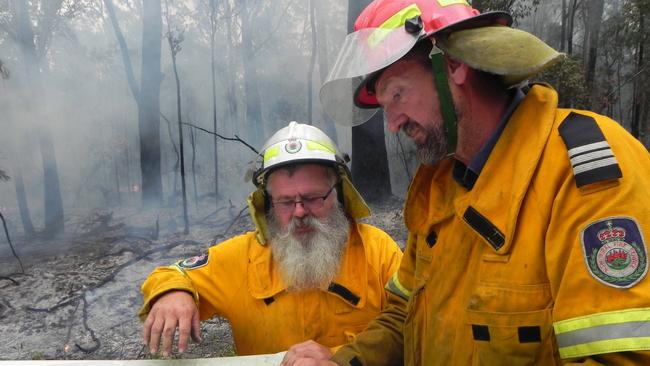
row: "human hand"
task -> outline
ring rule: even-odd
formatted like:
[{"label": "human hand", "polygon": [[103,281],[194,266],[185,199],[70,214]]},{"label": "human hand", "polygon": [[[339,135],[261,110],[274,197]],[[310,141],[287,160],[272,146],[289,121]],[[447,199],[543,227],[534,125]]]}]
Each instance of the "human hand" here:
[{"label": "human hand", "polygon": [[332,353],[330,349],[312,340],[308,340],[308,341],[294,345],[286,353],[282,361],[281,366],[338,366],[330,360]]},{"label": "human hand", "polygon": [[171,353],[173,340],[177,327],[179,333],[178,350],[181,354],[187,349],[188,341],[190,335],[195,342],[202,342],[201,335],[199,315],[198,309],[191,294],[185,291],[171,291],[160,296],[153,305],[144,323],[144,332],[143,336],[144,344],[149,346],[149,350],[153,354],[157,353],[160,341],[162,337],[162,353],[164,357],[169,357]]}]

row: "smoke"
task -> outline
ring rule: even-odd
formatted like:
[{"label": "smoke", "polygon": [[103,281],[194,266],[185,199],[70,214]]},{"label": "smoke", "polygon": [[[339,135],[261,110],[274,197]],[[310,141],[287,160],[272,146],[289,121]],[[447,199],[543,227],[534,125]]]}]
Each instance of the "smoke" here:
[{"label": "smoke", "polygon": [[[25,62],[25,53],[15,41],[16,37],[0,30],[0,58],[4,69],[10,70],[9,79],[0,79],[0,167],[13,177],[21,177],[24,184],[27,208],[37,230],[44,226],[44,191],[49,188],[43,177],[42,135],[50,134],[53,151],[44,155],[55,159],[65,217],[96,209],[140,208],[142,191],[138,113],[138,105],[128,82],[124,59],[106,8],[102,2],[77,1],[65,2],[57,12],[50,11],[37,20],[38,2],[28,3],[33,33],[35,61],[32,66]],[[322,112],[318,99],[318,88],[331,65],[346,33],[346,3],[317,8],[315,27],[317,44],[312,43],[308,3],[285,0],[270,2],[252,2],[244,9],[239,1],[217,2],[214,33],[214,51],[216,106],[212,102],[210,1],[190,0],[162,5],[160,100],[160,126],[161,176],[164,206],[174,207],[180,203],[180,179],[178,169],[178,139],[176,89],[169,48],[165,35],[168,28],[182,31],[184,36],[177,55],[183,122],[213,132],[213,110],[216,111],[217,133],[227,137],[237,136],[259,149],[262,140],[292,120],[315,124],[332,134],[344,152],[351,152],[349,128],[334,127]],[[214,136],[186,125],[184,131],[186,178],[191,210],[201,204],[216,206],[214,191]],[[241,206],[254,186],[244,179],[248,163],[254,159],[254,153],[240,142],[217,139],[219,201]],[[142,58],[143,8],[139,2],[114,0],[116,16],[126,44],[137,88],[142,78]],[[10,223],[22,232],[15,180],[0,183],[0,206],[6,209]],[[255,80],[259,94],[259,121],[247,115],[247,105],[253,102],[247,91],[247,78]],[[5,2],[0,2],[0,24],[15,32],[16,12]],[[312,77],[314,114],[308,115],[307,85],[312,51],[318,54]]]}]

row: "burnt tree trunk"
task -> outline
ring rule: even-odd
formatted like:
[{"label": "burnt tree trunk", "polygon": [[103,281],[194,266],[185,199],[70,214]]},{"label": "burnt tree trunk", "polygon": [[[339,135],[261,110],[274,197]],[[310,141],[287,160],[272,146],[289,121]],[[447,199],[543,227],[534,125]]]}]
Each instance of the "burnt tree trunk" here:
[{"label": "burnt tree trunk", "polygon": [[[646,86],[642,77],[638,77],[634,79],[633,88],[632,105],[631,128],[631,134],[638,139],[641,137],[642,126],[641,125],[642,117],[641,119],[643,104],[645,104],[644,97]],[[641,72],[645,62],[644,51],[645,37],[642,37],[637,44],[636,51],[636,56],[635,75],[639,76],[639,72]],[[643,17],[640,17],[640,29],[643,29],[644,23]]]},{"label": "burnt tree trunk", "polygon": [[[328,43],[326,23],[326,17],[323,13],[323,5],[322,1],[314,1],[315,13],[317,41],[318,65],[320,81],[321,86],[325,81],[327,77],[329,69],[328,57]],[[330,138],[336,142],[338,142],[336,129],[333,121],[324,111],[321,106],[321,112],[319,116],[320,120],[320,127]]]},{"label": "burnt tree trunk", "polygon": [[313,118],[314,118],[313,111],[313,85],[314,71],[316,63],[316,57],[318,45],[316,29],[315,9],[314,0],[308,0],[308,12],[309,10],[308,18],[310,23],[311,35],[311,52],[309,66],[307,76],[307,117],[306,121],[310,124],[314,125]]},{"label": "burnt tree trunk", "polygon": [[160,59],[162,36],[162,16],[160,0],[143,0],[142,68],[141,83],[137,85],[127,45],[118,23],[112,0],[103,0],[115,33],[121,53],[128,84],[138,108],[138,118],[142,201],[145,206],[154,207],[162,205],[162,195],[160,137],[160,107],[159,103],[160,85],[162,78],[160,63]]},{"label": "burnt tree trunk", "polygon": [[[215,133],[213,136],[214,182],[214,186],[215,204],[218,209],[219,203],[219,183],[218,174],[219,170],[218,157],[218,139],[216,134],[218,132],[217,113],[216,77],[216,48],[217,18],[217,7],[216,0],[210,0],[209,7],[210,5],[210,44],[211,58],[210,67],[211,71],[212,101],[212,114],[213,130]],[[195,182],[195,200],[197,195]],[[195,177],[194,180],[196,182]]]},{"label": "burnt tree trunk", "polygon": [[244,74],[244,83],[246,107],[246,121],[250,141],[253,146],[261,146],[263,142],[262,140],[265,135],[264,126],[261,115],[261,100],[258,86],[257,65],[255,52],[251,34],[252,30],[250,10],[248,0],[239,0],[240,7],[241,31],[243,59],[242,59]]},{"label": "burnt tree trunk", "polygon": [[159,100],[160,86],[162,80],[161,65],[162,19],[161,4],[159,0],[143,0],[142,64],[141,81],[138,109],[138,119],[140,150],[140,159],[142,179],[142,198],[144,206],[155,207],[162,205],[161,157],[160,142],[160,104]]},{"label": "burnt tree trunk", "polygon": [[589,39],[587,45],[586,71],[586,81],[587,87],[591,92],[591,102],[592,106],[596,105],[595,101],[597,97],[596,93],[595,82],[595,78],[599,40],[600,26],[601,26],[604,7],[604,0],[590,0],[587,8],[588,16]]},{"label": "burnt tree trunk", "polygon": [[[16,36],[23,59],[25,77],[27,82],[26,86],[30,97],[25,103],[31,106],[27,112],[31,121],[37,132],[43,170],[44,202],[44,216],[45,232],[50,235],[56,235],[64,232],[64,215],[62,198],[60,190],[56,154],[48,124],[44,124],[46,112],[41,105],[47,105],[47,98],[45,98],[40,64],[36,47],[36,41],[29,14],[27,1],[19,0],[14,3]],[[34,103],[42,104],[38,107]]]},{"label": "burnt tree trunk", "polygon": [[567,37],[566,44],[566,52],[570,57],[573,53],[573,38],[574,30],[575,16],[577,8],[577,0],[571,0],[569,5],[567,18],[567,22],[566,37]]},{"label": "burnt tree trunk", "polygon": [[18,163],[14,162],[13,170],[13,179],[15,188],[18,207],[21,220],[25,234],[29,236],[34,236],[35,232],[32,221],[27,200],[23,178],[22,171]]},{"label": "burnt tree trunk", "polygon": [[[371,202],[380,200],[391,195],[390,175],[389,171],[382,114],[377,112],[369,121],[364,124],[352,128],[352,179],[366,200]],[[368,0],[350,0],[348,4],[348,32],[353,31],[353,25],[358,15],[369,2]]]}]

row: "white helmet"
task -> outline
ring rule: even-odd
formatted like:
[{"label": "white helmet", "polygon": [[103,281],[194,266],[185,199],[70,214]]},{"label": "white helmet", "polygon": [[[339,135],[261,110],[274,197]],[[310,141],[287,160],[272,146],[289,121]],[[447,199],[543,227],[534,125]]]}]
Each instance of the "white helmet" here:
[{"label": "white helmet", "polygon": [[279,130],[264,144],[260,154],[262,160],[259,168],[253,175],[253,182],[257,188],[248,198],[249,213],[257,229],[257,240],[264,245],[268,238],[268,231],[266,218],[267,204],[268,197],[265,191],[266,180],[271,171],[280,167],[292,164],[310,163],[329,164],[336,170],[340,179],[337,190],[341,195],[345,212],[352,219],[356,220],[370,215],[370,210],[360,194],[352,184],[350,172],[346,165],[349,160],[348,154],[341,154],[336,145],[324,132],[313,126],[292,121],[289,125]]},{"label": "white helmet", "polygon": [[292,121],[289,125],[279,130],[265,142],[260,155],[262,159],[260,168],[253,175],[253,183],[257,186],[263,186],[270,171],[285,165],[291,164],[312,162],[317,163],[324,163],[341,166],[345,168],[348,175],[346,164],[349,160],[348,154],[341,154],[335,143],[323,132],[319,129],[313,126]]}]

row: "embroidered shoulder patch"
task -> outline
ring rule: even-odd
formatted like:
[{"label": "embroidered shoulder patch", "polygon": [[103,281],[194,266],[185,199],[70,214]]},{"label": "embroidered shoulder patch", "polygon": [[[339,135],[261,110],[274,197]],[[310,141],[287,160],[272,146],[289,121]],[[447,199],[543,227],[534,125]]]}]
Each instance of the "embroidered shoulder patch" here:
[{"label": "embroidered shoulder patch", "polygon": [[209,256],[208,258],[208,253],[204,253],[204,254],[186,259],[179,262],[178,261],[178,265],[180,268],[187,269],[194,269],[199,268],[205,266],[208,262]]},{"label": "embroidered shoulder patch", "polygon": [[582,232],[581,238],[585,261],[588,269],[592,276],[602,283],[615,288],[629,288],[635,285],[644,278],[648,270],[646,246],[638,224],[635,219],[628,217],[611,217],[590,223]]}]

